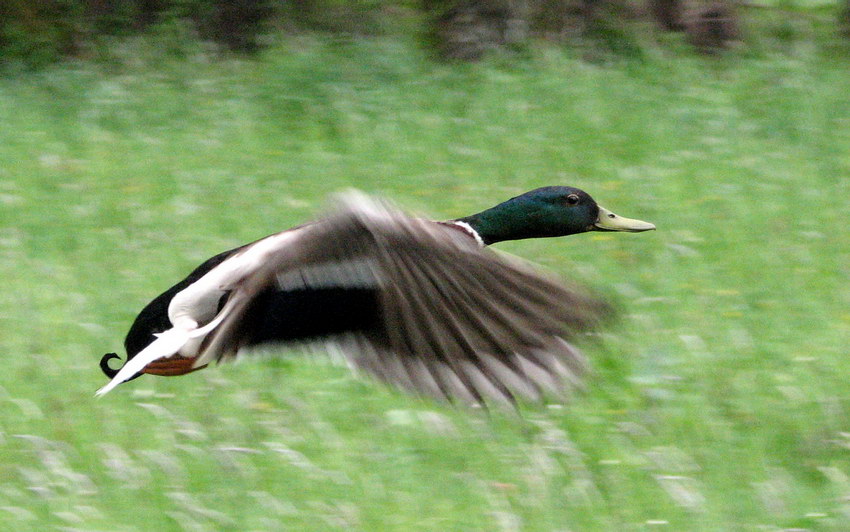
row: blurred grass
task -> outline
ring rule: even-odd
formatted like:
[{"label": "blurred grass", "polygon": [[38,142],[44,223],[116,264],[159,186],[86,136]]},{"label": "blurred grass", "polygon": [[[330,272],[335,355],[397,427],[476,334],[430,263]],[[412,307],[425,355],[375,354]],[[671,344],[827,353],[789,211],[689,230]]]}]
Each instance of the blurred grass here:
[{"label": "blurred grass", "polygon": [[[0,293],[0,348],[6,357],[0,383],[0,524],[9,529],[152,530],[624,530],[845,530],[850,514],[850,446],[848,194],[850,167],[850,82],[847,59],[825,48],[804,45],[703,59],[669,48],[652,50],[641,60],[588,65],[557,49],[534,49],[521,61],[492,60],[476,66],[437,65],[399,39],[323,40],[306,36],[281,43],[257,61],[210,61],[201,49],[176,58],[132,41],[107,64],[76,63],[0,81],[0,272],[7,288]],[[352,378],[344,369],[300,359],[272,358],[214,368],[180,379],[141,378],[98,402],[91,395],[105,381],[96,365],[101,354],[118,349],[132,318],[145,303],[211,254],[301,222],[320,210],[324,196],[348,186],[382,194],[438,219],[470,214],[531,188],[551,184],[580,185],[614,212],[655,222],[660,231],[639,235],[593,234],[499,245],[617,299],[623,316],[589,352],[595,368],[586,392],[564,407],[527,406],[522,416],[456,411]]]}]

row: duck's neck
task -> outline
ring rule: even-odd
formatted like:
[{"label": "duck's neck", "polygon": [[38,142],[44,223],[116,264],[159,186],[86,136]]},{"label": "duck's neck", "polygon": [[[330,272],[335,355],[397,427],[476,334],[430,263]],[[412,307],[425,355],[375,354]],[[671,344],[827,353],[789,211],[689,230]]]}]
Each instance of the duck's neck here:
[{"label": "duck's neck", "polygon": [[466,224],[477,233],[484,245],[489,245],[497,242],[530,238],[537,236],[529,225],[527,220],[519,205],[512,205],[509,201],[476,214],[454,220],[454,221]]}]

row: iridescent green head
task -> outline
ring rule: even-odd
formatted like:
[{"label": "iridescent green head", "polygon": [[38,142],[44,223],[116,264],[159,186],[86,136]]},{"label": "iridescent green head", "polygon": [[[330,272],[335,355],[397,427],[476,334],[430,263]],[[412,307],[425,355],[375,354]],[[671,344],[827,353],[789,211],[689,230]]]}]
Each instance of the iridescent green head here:
[{"label": "iridescent green head", "polygon": [[598,205],[590,195],[578,188],[561,186],[551,186],[539,188],[513,198],[480,213],[457,220],[468,224],[479,233],[485,244],[508,240],[563,236],[590,231],[611,231],[638,232],[656,229],[651,223],[621,217]]}]

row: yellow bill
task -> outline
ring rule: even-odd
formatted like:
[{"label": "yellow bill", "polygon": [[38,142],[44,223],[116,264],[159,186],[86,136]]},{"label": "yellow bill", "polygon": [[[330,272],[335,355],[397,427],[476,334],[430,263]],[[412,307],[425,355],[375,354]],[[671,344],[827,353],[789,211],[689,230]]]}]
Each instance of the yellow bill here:
[{"label": "yellow bill", "polygon": [[600,206],[598,217],[594,224],[594,230],[607,231],[632,232],[639,232],[651,230],[655,230],[656,226],[651,223],[639,220],[622,217]]}]

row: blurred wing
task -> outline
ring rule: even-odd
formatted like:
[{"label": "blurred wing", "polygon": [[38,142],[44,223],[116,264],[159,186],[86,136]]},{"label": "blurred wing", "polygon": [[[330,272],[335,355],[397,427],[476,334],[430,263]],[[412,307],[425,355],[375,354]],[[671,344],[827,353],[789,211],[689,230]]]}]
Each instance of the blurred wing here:
[{"label": "blurred wing", "polygon": [[358,287],[375,291],[379,317],[372,325],[333,336],[333,341],[355,367],[386,381],[423,394],[480,403],[488,399],[513,402],[516,394],[535,399],[562,388],[564,380],[576,384],[585,367],[581,354],[563,339],[594,325],[605,312],[605,305],[519,263],[480,248],[472,238],[437,223],[410,217],[382,203],[359,195],[349,198],[331,216],[303,229],[295,246],[288,246],[273,253],[262,267],[228,287],[230,296],[201,347],[195,366],[230,357],[253,343],[252,323],[256,318],[256,302],[272,291]]}]

